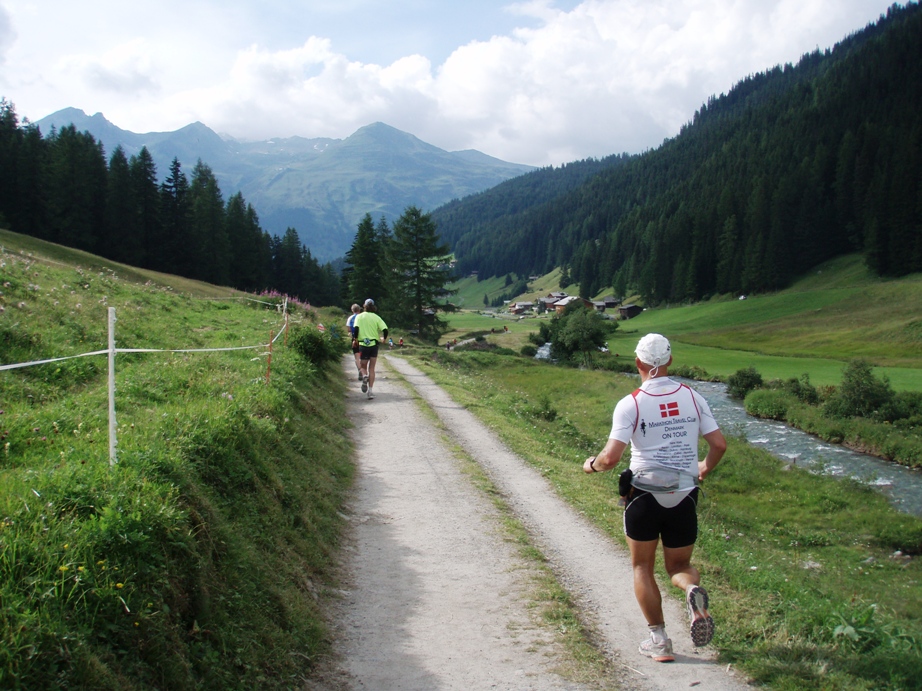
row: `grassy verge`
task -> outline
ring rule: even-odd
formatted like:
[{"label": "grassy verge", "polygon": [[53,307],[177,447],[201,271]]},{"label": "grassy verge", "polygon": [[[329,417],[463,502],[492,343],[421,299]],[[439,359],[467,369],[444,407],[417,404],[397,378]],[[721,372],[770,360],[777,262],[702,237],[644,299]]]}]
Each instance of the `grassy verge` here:
[{"label": "grassy verge", "polygon": [[789,393],[777,390],[758,389],[746,395],[745,404],[746,410],[751,415],[783,421],[793,426],[833,443],[846,445],[850,448],[914,468],[922,468],[922,437],[919,433],[917,417],[910,421],[900,420],[895,425],[888,422],[879,422],[865,417],[835,418],[824,414],[821,407],[804,403]]},{"label": "grassy verge", "polygon": [[[922,676],[922,560],[922,520],[895,512],[881,495],[856,483],[811,475],[733,438],[724,461],[709,481],[701,511],[702,530],[696,555],[720,622],[715,642],[724,661],[734,663],[758,682],[779,689],[911,689]],[[581,461],[607,439],[614,402],[636,386],[636,380],[622,375],[557,368],[522,359],[479,353],[418,352],[417,364],[494,429],[549,479],[559,493],[617,540],[623,540],[615,473],[589,478],[580,472]]]},{"label": "grassy verge", "polygon": [[[116,359],[118,464],[108,466],[106,356],[86,357],[0,373],[0,687],[7,689],[217,689],[297,687],[330,645],[318,601],[331,574],[341,523],[338,509],[352,477],[339,368],[314,364],[277,341],[267,384],[267,348],[224,352],[119,354]],[[14,363],[79,354],[106,348],[106,308],[115,306],[117,347],[166,349],[227,348],[266,343],[282,324],[278,310],[246,301],[203,299],[234,296],[234,292],[184,281],[181,291],[153,276],[57,250],[44,254],[40,245],[26,253],[1,253],[0,363]],[[302,312],[295,318],[310,330],[316,315]]]}]

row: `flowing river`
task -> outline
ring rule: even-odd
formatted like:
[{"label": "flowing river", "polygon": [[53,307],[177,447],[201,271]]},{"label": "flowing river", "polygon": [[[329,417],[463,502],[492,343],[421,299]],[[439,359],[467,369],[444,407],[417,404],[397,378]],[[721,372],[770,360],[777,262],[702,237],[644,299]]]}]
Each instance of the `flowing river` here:
[{"label": "flowing river", "polygon": [[725,434],[741,436],[751,444],[764,449],[780,459],[815,472],[841,477],[849,477],[877,488],[885,494],[896,509],[922,517],[922,471],[904,466],[832,444],[778,421],[760,419],[747,414],[741,402],[731,399],[727,393],[725,384],[677,379],[695,388],[705,397]]}]

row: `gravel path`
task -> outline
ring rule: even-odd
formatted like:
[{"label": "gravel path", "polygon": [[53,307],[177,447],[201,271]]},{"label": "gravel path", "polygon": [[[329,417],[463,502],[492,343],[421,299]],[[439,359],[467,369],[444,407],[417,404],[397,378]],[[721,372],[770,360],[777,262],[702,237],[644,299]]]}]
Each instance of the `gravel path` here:
[{"label": "gravel path", "polygon": [[[648,631],[633,596],[630,563],[625,551],[557,497],[542,476],[507,449],[494,434],[418,370],[393,354],[379,358],[374,400],[367,400],[355,383],[348,406],[354,423],[358,471],[355,493],[348,511],[354,527],[344,565],[346,588],[335,612],[340,671],[326,680],[336,688],[385,690],[486,689],[588,689],[555,673],[566,654],[527,609],[528,567],[504,538],[495,507],[471,483],[435,425],[419,410],[418,395],[436,412],[451,436],[487,473],[586,616],[617,672],[616,684],[625,689],[744,689],[747,684],[723,666],[715,664],[709,650],[697,654],[688,636],[684,612],[675,600],[664,598],[667,626],[675,645],[676,663],[662,665],[638,654],[637,645]],[[344,372],[354,379],[354,363],[344,360]]]}]

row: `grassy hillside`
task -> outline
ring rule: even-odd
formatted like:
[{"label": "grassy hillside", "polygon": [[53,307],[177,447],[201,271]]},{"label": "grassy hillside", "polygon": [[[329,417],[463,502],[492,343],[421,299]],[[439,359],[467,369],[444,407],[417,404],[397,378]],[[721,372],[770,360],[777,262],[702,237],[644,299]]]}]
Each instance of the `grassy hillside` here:
[{"label": "grassy hillside", "polygon": [[714,301],[692,307],[647,311],[636,322],[669,331],[686,342],[713,347],[754,351],[774,355],[835,358],[866,357],[881,365],[911,367],[922,367],[922,275],[914,274],[901,279],[887,280],[872,277],[858,255],[851,255],[828,262],[787,290],[744,300]]},{"label": "grassy hillside", "polygon": [[[464,309],[476,310],[484,308],[483,298],[485,294],[491,300],[505,293],[510,289],[505,284],[505,276],[493,277],[479,281],[474,277],[467,276],[452,286],[460,291],[450,299],[455,304]],[[537,298],[545,296],[552,292],[564,291],[573,294],[578,293],[578,286],[570,285],[563,289],[559,287],[560,269],[539,277],[535,280],[528,283],[529,290],[525,293],[513,297],[517,300],[533,301]],[[513,281],[517,280],[518,276],[512,275]]]},{"label": "grassy hillside", "polygon": [[822,265],[787,290],[745,299],[718,299],[691,306],[649,310],[623,325],[625,331],[660,331],[676,341],[676,356],[723,376],[750,364],[771,377],[797,376],[807,371],[815,383],[838,383],[843,361],[861,356],[879,367],[878,373],[889,375],[896,389],[922,390],[922,275],[914,274],[900,279],[886,280],[871,276],[858,255],[850,255]]},{"label": "grassy hillside", "polygon": [[[739,299],[735,296],[723,296],[695,304],[648,309],[635,319],[619,322],[618,331],[610,340],[611,351],[630,361],[638,335],[657,331],[672,339],[676,362],[699,367],[714,375],[725,377],[744,367],[754,366],[765,377],[785,379],[808,373],[815,384],[839,384],[844,362],[862,356],[877,366],[876,373],[888,376],[896,390],[922,390],[922,273],[889,280],[872,276],[859,255],[850,255],[822,264],[784,291]],[[559,273],[554,272],[528,285],[533,290],[514,299],[531,299],[558,289]],[[537,321],[527,320],[517,328],[537,330]],[[462,283],[462,296],[477,289]],[[467,318],[465,328],[471,332],[478,326]],[[473,285],[484,286],[499,278]],[[489,319],[482,322],[489,331]],[[575,293],[575,285],[565,291]]]},{"label": "grassy hillside", "polygon": [[[329,580],[342,520],[339,509],[352,474],[343,403],[343,381],[337,366],[306,358],[304,346],[318,331],[315,321],[342,317],[295,310],[290,332],[276,341],[270,356],[268,342],[285,324],[277,305],[257,303],[229,290],[137,270],[5,232],[0,237],[0,365],[79,355],[107,348],[107,308],[115,308],[117,347],[160,351],[116,355],[117,464],[110,466],[108,455],[107,359],[104,354],[0,371],[0,671],[0,689],[189,689],[294,688],[330,646],[319,603]],[[216,352],[168,352],[223,348]]]}]

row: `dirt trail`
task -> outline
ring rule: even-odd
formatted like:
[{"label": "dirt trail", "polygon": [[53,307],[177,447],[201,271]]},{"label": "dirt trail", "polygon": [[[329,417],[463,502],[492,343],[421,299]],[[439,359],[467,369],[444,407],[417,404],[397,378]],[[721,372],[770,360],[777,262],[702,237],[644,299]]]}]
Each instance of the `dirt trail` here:
[{"label": "dirt trail", "polygon": [[[434,425],[421,412],[407,384],[436,412],[453,438],[489,475],[594,627],[618,674],[617,684],[624,689],[744,689],[746,683],[714,662],[710,651],[696,653],[688,637],[684,611],[673,599],[665,599],[666,624],[675,645],[676,663],[660,664],[638,655],[637,646],[647,630],[633,595],[630,564],[624,551],[561,500],[539,474],[503,446],[498,437],[407,361],[386,353],[379,359],[374,401],[365,399],[356,382],[348,404],[355,428],[358,474],[355,494],[349,509],[354,531],[344,566],[348,575],[345,592],[335,614],[341,670],[338,688],[385,690],[394,689],[587,689],[558,676],[554,670],[565,654],[528,610],[525,569],[513,546],[503,539],[494,506],[470,483]],[[352,360],[344,364],[346,375],[355,378]]]}]

